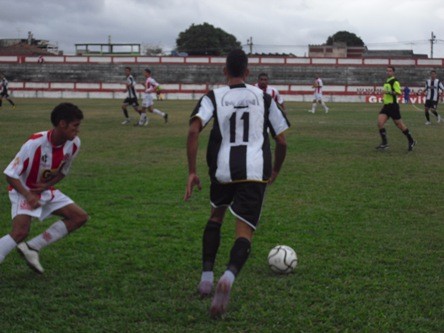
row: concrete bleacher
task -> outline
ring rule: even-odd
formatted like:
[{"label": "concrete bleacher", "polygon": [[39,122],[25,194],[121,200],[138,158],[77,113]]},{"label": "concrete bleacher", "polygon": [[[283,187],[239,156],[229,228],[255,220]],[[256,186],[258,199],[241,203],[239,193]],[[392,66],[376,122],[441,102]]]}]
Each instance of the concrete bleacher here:
[{"label": "concrete bleacher", "polygon": [[[9,80],[11,91],[18,97],[54,97],[63,92],[89,92],[86,97],[121,98],[124,80],[124,67],[130,66],[137,82],[144,83],[143,69],[148,67],[153,71],[153,76],[164,88],[171,98],[181,93],[187,98],[199,98],[205,91],[225,82],[222,72],[224,61],[223,57],[62,57],[46,57],[42,63],[35,57],[0,57],[0,69]],[[436,69],[439,76],[443,77],[443,59],[361,59],[317,58],[251,57],[250,62],[250,72],[249,83],[255,83],[257,75],[262,72],[268,73],[271,84],[276,85],[287,100],[301,100],[301,95],[311,99],[312,90],[311,85],[315,77],[319,75],[323,80],[325,87],[325,93],[335,96],[350,96],[357,95],[357,91],[375,90],[381,86],[385,78],[386,65],[395,65],[397,76],[401,83],[417,89],[421,88],[431,69]]]}]

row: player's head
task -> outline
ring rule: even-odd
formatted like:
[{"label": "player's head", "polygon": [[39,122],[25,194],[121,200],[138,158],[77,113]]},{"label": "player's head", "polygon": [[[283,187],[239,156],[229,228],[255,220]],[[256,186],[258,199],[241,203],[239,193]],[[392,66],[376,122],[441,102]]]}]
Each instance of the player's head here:
[{"label": "player's head", "polygon": [[54,108],[51,114],[51,121],[54,127],[57,127],[62,120],[67,124],[77,121],[81,121],[83,118],[83,112],[75,105],[71,103],[61,103]]},{"label": "player's head", "polygon": [[147,77],[151,76],[151,70],[149,68],[145,68],[144,71],[144,75]]},{"label": "player's head", "polygon": [[243,78],[248,75],[248,58],[244,51],[240,49],[235,49],[230,52],[227,56],[226,63],[226,74],[231,77],[236,78]]},{"label": "player's head", "polygon": [[389,77],[394,76],[395,72],[395,67],[393,66],[388,66],[387,65],[386,72]]},{"label": "player's head", "polygon": [[130,75],[132,70],[131,67],[128,66],[124,68],[125,73],[127,76]]},{"label": "player's head", "polygon": [[435,79],[436,77],[436,71],[435,70],[431,70],[431,72],[430,73],[432,78]]},{"label": "player's head", "polygon": [[267,73],[266,73],[263,72],[258,75],[258,87],[262,89],[266,89],[268,85],[268,82],[269,78]]}]

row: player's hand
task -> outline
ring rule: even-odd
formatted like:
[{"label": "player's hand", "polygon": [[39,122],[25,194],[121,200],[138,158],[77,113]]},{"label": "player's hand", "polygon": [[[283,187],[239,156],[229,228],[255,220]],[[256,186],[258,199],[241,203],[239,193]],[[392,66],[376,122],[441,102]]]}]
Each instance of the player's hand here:
[{"label": "player's hand", "polygon": [[36,194],[32,192],[29,192],[28,195],[25,196],[25,198],[27,202],[31,208],[31,209],[35,209],[41,206],[40,202],[39,201],[39,196]]},{"label": "player's hand", "polygon": [[268,185],[269,185],[273,184],[276,179],[278,175],[279,174],[275,171],[272,171],[272,173],[270,179],[268,181]]},{"label": "player's hand", "polygon": [[184,198],[185,201],[189,200],[190,196],[191,197],[193,190],[193,189],[196,185],[199,191],[202,189],[202,188],[200,180],[197,174],[193,173],[189,175],[185,193]]}]

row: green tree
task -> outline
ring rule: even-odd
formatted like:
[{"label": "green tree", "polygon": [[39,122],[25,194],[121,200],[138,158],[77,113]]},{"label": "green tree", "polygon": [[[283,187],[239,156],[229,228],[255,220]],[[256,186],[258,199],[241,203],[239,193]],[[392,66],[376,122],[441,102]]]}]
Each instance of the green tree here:
[{"label": "green tree", "polygon": [[365,45],[361,38],[356,35],[356,34],[348,32],[349,31],[338,31],[333,35],[328,37],[326,44],[329,45],[333,45],[333,42],[344,42],[349,46],[363,46]]},{"label": "green tree", "polygon": [[187,30],[180,32],[176,42],[177,52],[185,52],[191,55],[222,55],[226,54],[232,50],[241,48],[240,42],[232,35],[227,33],[221,29],[207,23],[196,25],[192,24]]}]

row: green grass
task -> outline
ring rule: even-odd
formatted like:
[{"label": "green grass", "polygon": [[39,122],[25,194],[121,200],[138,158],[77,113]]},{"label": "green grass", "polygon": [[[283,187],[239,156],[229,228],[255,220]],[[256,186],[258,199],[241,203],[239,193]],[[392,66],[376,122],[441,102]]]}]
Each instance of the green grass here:
[{"label": "green grass", "polygon": [[[319,111],[314,115],[307,112],[309,104],[286,103],[292,127],[288,132],[288,157],[277,182],[269,188],[261,222],[254,239],[251,256],[234,286],[228,314],[223,320],[210,320],[208,313],[210,300],[200,300],[195,293],[200,274],[201,235],[210,211],[208,197],[209,183],[204,158],[209,129],[205,129],[200,142],[199,167],[203,190],[194,194],[190,202],[182,202],[187,176],[185,149],[188,118],[195,105],[195,101],[166,101],[156,103],[156,107],[170,113],[170,122],[165,125],[160,117],[152,116],[148,129],[121,125],[120,101],[102,100],[76,100],[86,117],[81,127],[82,148],[69,176],[58,186],[89,213],[91,218],[85,227],[41,252],[41,262],[46,270],[43,276],[34,274],[14,251],[0,266],[0,332],[413,332],[444,332],[443,247],[444,242],[443,207],[444,156],[443,151],[444,123],[425,127],[423,113],[402,107],[403,118],[418,142],[414,152],[407,153],[407,140],[391,121],[387,126],[390,150],[382,153],[373,149],[379,142],[376,120],[380,106],[368,104],[332,104],[328,116]],[[50,128],[49,113],[59,100],[18,99],[18,108],[12,112],[6,102],[0,112],[1,166],[3,170],[30,133]],[[299,263],[295,272],[287,276],[274,275],[268,268],[266,259],[269,249],[278,244],[290,245],[298,253]],[[233,218],[228,213],[215,272],[216,277],[222,274],[234,236]],[[6,191],[0,192],[0,235],[10,232],[10,204]],[[52,220],[33,224],[31,235],[37,235],[51,224]],[[4,177],[0,184],[5,189]]]}]

